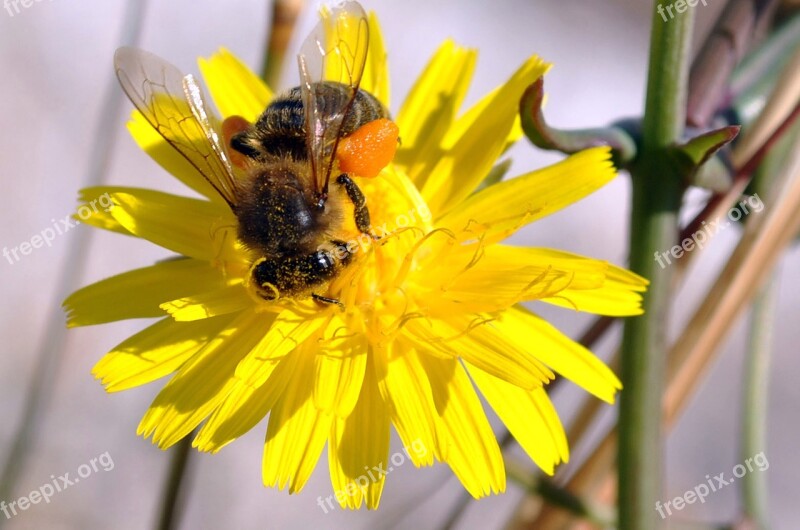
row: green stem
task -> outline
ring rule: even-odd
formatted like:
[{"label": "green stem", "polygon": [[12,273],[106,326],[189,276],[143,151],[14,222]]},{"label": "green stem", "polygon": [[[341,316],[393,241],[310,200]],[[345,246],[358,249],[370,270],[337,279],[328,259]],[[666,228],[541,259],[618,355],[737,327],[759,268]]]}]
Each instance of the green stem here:
[{"label": "green stem", "polygon": [[188,467],[192,440],[195,434],[190,434],[183,438],[171,451],[170,469],[166,478],[163,493],[158,525],[158,530],[171,530],[179,528],[183,504],[187,497],[184,481]]},{"label": "green stem", "polygon": [[[744,368],[742,421],[741,462],[745,461],[766,450],[767,442],[767,427],[769,376],[770,362],[772,354],[772,334],[778,289],[776,272],[772,276],[753,299],[751,312],[748,350]],[[779,174],[800,137],[800,121],[796,121],[788,130],[783,126],[784,132],[760,164],[753,179],[752,191],[767,201],[775,194],[774,177]],[[744,516],[761,530],[769,529],[768,520],[766,475],[760,472],[746,474],[742,479],[741,492]]]},{"label": "green stem", "polygon": [[[765,451],[767,440],[766,429],[769,371],[772,346],[772,332],[777,294],[777,281],[774,275],[755,297],[752,307],[748,353],[744,370],[744,397],[741,456],[742,463]],[[762,472],[747,473],[742,480],[742,497],[746,517],[755,523],[759,530],[769,529],[768,523],[766,474]]]},{"label": "green stem", "polygon": [[692,8],[664,22],[657,10],[659,4],[656,0],[654,6],[648,79],[641,152],[632,167],[632,202],[630,248],[631,269],[649,279],[651,283],[643,301],[644,315],[626,320],[621,353],[621,370],[624,389],[621,393],[618,460],[619,472],[619,529],[634,530],[659,527],[660,521],[654,504],[660,497],[662,469],[661,424],[661,401],[666,353],[665,333],[671,290],[671,267],[667,264],[662,268],[654,258],[654,253],[668,251],[678,239],[678,212],[682,193],[681,174],[669,157],[669,147],[681,138],[685,120],[690,41],[692,26]]}]

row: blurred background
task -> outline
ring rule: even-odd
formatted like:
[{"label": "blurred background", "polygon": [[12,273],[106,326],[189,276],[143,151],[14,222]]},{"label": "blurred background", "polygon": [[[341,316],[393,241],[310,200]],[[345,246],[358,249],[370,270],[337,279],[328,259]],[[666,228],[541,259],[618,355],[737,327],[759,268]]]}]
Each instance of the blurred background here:
[{"label": "blurred background", "polygon": [[[156,520],[170,456],[134,434],[138,423],[162,382],[109,396],[90,374],[91,367],[112,347],[148,323],[127,322],[63,331],[63,317],[54,320],[63,296],[80,286],[167,257],[166,251],[142,241],[78,226],[14,263],[0,258],[3,302],[0,317],[0,463],[4,461],[23,417],[26,392],[33,378],[38,354],[44,348],[57,369],[53,383],[47,385],[41,427],[27,444],[32,456],[21,469],[16,489],[3,501],[10,502],[67,472],[74,478],[80,467],[107,453],[107,464],[59,494],[8,519],[0,512],[0,524],[10,529],[47,528],[151,528]],[[74,212],[78,189],[86,185],[97,146],[111,150],[104,182],[190,193],[139,150],[123,126],[131,108],[126,99],[114,113],[104,104],[110,90],[122,95],[113,77],[112,58],[131,16],[123,0],[37,0],[18,12],[0,11],[0,246],[14,248]],[[643,112],[651,4],[640,0],[522,0],[493,2],[361,0],[381,20],[389,56],[393,113],[438,45],[447,38],[481,51],[467,106],[504,81],[532,53],[556,64],[546,78],[548,120],[558,127],[587,127]],[[407,463],[389,474],[378,512],[322,512],[316,499],[332,494],[325,454],[308,484],[298,496],[262,487],[260,464],[266,421],[215,456],[192,453],[189,492],[182,528],[439,528],[464,493],[461,485],[444,464],[419,470]],[[743,317],[726,340],[718,362],[667,440],[665,501],[742,462],[738,452],[740,393],[746,335]],[[800,401],[800,328],[796,324],[800,309],[800,253],[795,247],[778,265],[780,290],[774,338],[775,348],[770,389],[769,444],[764,448],[774,529],[800,528],[797,406]],[[196,60],[225,45],[256,70],[260,67],[270,16],[269,2],[252,0],[222,2],[177,0],[146,2],[138,45],[167,59],[188,73],[197,73]],[[525,229],[514,242],[563,249],[625,265],[629,192],[628,175],[623,175],[587,199]],[[691,267],[674,305],[671,330],[681,330],[736,244],[738,227],[718,233]],[[513,514],[524,492],[510,480],[506,494],[470,502],[456,528],[501,528]],[[669,522],[730,520],[737,514],[738,490],[733,484],[670,518]],[[538,151],[524,140],[512,150],[512,176],[558,160],[560,155]],[[591,319],[586,315],[542,305],[535,308],[569,336],[577,338]],[[551,395],[563,420],[568,420],[583,392],[565,383]],[[720,1],[697,6],[695,33],[704,36],[718,14]],[[292,53],[317,21],[314,3],[307,5],[289,46]],[[606,360],[620,338],[618,328],[595,348]],[[286,61],[282,89],[296,84],[292,55]],[[702,204],[703,193],[689,194],[690,209]],[[512,445],[509,454],[534,467],[521,451]],[[85,267],[77,269],[69,254],[85,255]],[[573,462],[578,462],[587,449],[572,447]],[[615,408],[604,405],[606,420],[613,420]],[[503,427],[488,411],[498,434]],[[391,452],[402,449],[394,435]]]}]

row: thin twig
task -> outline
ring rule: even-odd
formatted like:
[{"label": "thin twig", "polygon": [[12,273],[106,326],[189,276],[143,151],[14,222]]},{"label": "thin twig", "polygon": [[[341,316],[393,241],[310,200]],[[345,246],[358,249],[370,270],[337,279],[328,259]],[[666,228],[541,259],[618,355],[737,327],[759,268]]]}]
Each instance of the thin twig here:
[{"label": "thin twig", "polygon": [[[723,279],[733,283],[734,277],[723,278],[725,274],[736,275],[743,273],[734,267],[734,260],[740,259],[754,269],[744,276],[745,278],[757,273],[769,265],[767,258],[775,260],[777,256],[765,255],[745,256],[748,247],[756,244],[755,238],[759,237],[759,250],[763,245],[774,251],[781,250],[773,248],[777,236],[790,238],[792,234],[784,235],[785,227],[781,225],[773,226],[777,222],[782,223],[789,222],[793,211],[791,210],[793,198],[789,195],[792,176],[791,162],[781,182],[776,182],[777,187],[787,187],[766,215],[751,219],[747,224],[743,238],[720,277],[717,290],[712,290],[694,316],[703,318],[715,302],[710,297],[733,297],[737,294],[754,294],[753,288],[741,287],[748,289],[743,293],[721,292],[725,287]],[[800,49],[798,51],[776,86],[773,96],[763,113],[751,129],[751,133],[739,144],[734,152],[734,160],[738,168],[745,164],[760,151],[762,146],[770,142],[774,136],[772,132],[786,123],[796,113],[800,97]],[[674,373],[678,367],[684,365],[691,354],[690,345],[696,346],[704,340],[714,341],[721,339],[714,334],[727,331],[730,323],[723,320],[716,320],[722,328],[717,330],[710,326],[706,327],[710,322],[690,324],[675,345],[676,356],[670,360],[669,373]],[[762,234],[759,229],[760,225],[768,222],[777,232]],[[724,306],[725,312],[731,317],[738,313],[739,307]],[[756,144],[752,138],[760,139],[761,144]],[[776,219],[775,214],[780,212],[780,217]],[[752,260],[764,257],[763,261]]]},{"label": "thin twig", "polygon": [[788,181],[776,203],[765,214],[748,220],[742,239],[718,279],[694,315],[686,329],[673,347],[670,356],[670,374],[674,373],[673,383],[665,394],[665,421],[668,426],[675,420],[696,388],[715,355],[717,347],[744,306],[750,301],[786,246],[800,229],[800,149],[797,149],[784,175],[784,182]]},{"label": "thin twig", "polygon": [[157,530],[174,530],[178,528],[184,505],[187,497],[185,480],[189,464],[193,434],[185,436],[177,445],[170,449],[170,467],[164,485],[163,492],[161,496],[162,502],[159,515]]},{"label": "thin twig", "polygon": [[[744,394],[742,433],[741,461],[745,461],[764,451],[767,442],[766,425],[768,406],[769,372],[772,347],[772,332],[777,298],[778,284],[777,275],[773,273],[773,277],[757,294],[752,305],[750,332],[747,361],[744,370]],[[741,488],[742,500],[745,517],[757,523],[759,530],[768,530],[767,489],[766,476],[762,473],[749,473],[743,477]]]},{"label": "thin twig", "polygon": [[304,0],[273,0],[272,4],[271,23],[262,63],[261,76],[272,89],[276,89],[279,85],[282,69],[290,41],[298,18],[304,7]]},{"label": "thin twig", "polygon": [[[726,193],[713,196],[699,213],[682,229],[679,242],[690,237],[702,229],[702,225],[710,219],[716,219],[722,217],[739,199],[749,183],[755,170],[780,139],[784,137],[800,117],[800,101],[794,109],[768,138],[753,154],[735,174],[732,186]],[[678,276],[685,271],[692,259],[697,257],[700,252],[686,253],[682,258],[675,262],[678,269]]]},{"label": "thin twig", "polygon": [[774,9],[777,4],[777,0],[736,0],[728,2],[724,10],[693,64],[690,78],[689,93],[687,108],[687,124],[698,127],[707,126],[713,116],[721,106],[728,94],[730,75],[747,50],[757,27]]},{"label": "thin twig", "polygon": [[754,155],[780,125],[786,121],[786,117],[796,108],[800,94],[800,49],[798,49],[783,71],[782,75],[771,94],[766,108],[753,125],[744,130],[733,153],[732,160],[734,167],[742,167],[746,160],[752,159]]},{"label": "thin twig", "polygon": [[613,509],[609,506],[597,505],[587,501],[558,486],[549,478],[538,474],[534,476],[527,472],[527,468],[513,459],[506,459],[506,472],[509,478],[523,486],[531,493],[539,497],[549,505],[557,507],[570,513],[599,527],[604,528],[613,526]]}]

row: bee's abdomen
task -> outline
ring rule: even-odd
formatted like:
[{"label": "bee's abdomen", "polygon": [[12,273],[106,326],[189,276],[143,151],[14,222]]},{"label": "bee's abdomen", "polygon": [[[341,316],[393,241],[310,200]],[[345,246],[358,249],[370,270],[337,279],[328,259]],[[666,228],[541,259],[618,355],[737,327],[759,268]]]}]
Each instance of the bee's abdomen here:
[{"label": "bee's abdomen", "polygon": [[[304,107],[300,87],[295,87],[274,100],[256,122],[254,134],[261,151],[275,157],[291,156],[295,160],[307,160],[306,126]],[[363,125],[380,118],[385,118],[389,116],[387,109],[372,95],[359,89],[343,121],[341,134],[346,137]],[[322,115],[327,116],[343,112],[351,93],[351,89],[342,83],[326,82],[317,85],[317,93],[316,102]]]},{"label": "bee's abdomen", "polygon": [[[389,118],[388,110],[384,107],[380,101],[371,94],[362,90],[358,90],[352,105],[342,125],[342,136],[348,136],[354,132],[363,125],[380,118]],[[341,108],[350,92],[348,87],[342,84],[326,83],[324,86],[329,88],[332,93],[332,98],[337,106],[336,108]]]}]

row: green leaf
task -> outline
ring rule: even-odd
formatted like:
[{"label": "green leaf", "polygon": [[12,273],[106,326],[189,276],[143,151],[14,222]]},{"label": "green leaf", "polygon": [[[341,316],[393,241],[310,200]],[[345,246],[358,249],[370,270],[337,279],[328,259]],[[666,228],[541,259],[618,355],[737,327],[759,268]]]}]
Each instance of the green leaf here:
[{"label": "green leaf", "polygon": [[721,148],[732,141],[738,134],[741,126],[733,125],[710,131],[702,134],[691,139],[687,142],[676,146],[675,149],[687,157],[694,167],[698,167],[710,159]]},{"label": "green leaf", "polygon": [[544,97],[543,78],[540,78],[527,88],[520,101],[520,110],[521,124],[524,132],[534,145],[546,150],[556,150],[567,154],[571,154],[592,147],[608,145],[612,148],[614,164],[618,167],[623,167],[635,158],[637,150],[635,140],[623,129],[616,126],[601,128],[567,130],[552,128],[545,122],[542,110],[542,105]]}]

